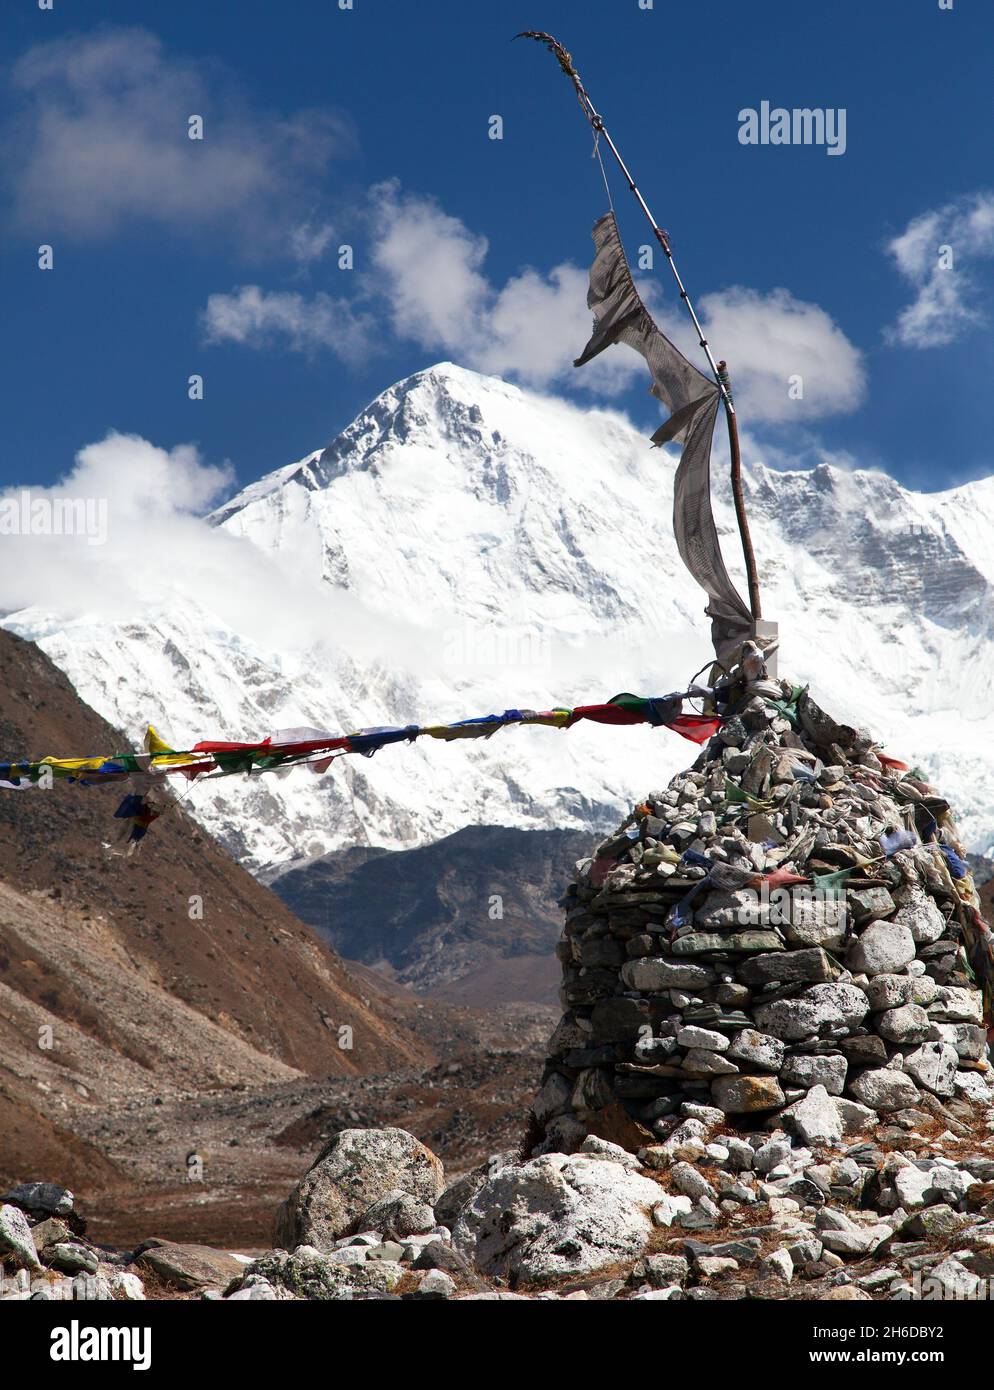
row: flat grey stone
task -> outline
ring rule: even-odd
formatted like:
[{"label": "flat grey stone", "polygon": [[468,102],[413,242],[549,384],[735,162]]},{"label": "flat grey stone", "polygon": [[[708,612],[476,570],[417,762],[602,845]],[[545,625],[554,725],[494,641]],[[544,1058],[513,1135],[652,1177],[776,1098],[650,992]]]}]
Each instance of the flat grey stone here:
[{"label": "flat grey stone", "polygon": [[924,1009],[917,1005],[909,1003],[882,1013],[876,1022],[876,1027],[882,1036],[892,1042],[903,1045],[921,1043],[926,1039],[930,1026],[930,1019]]},{"label": "flat grey stone", "polygon": [[911,1076],[891,1068],[880,1068],[863,1072],[849,1084],[850,1091],[855,1098],[873,1110],[889,1111],[914,1106],[919,1098],[919,1091]]},{"label": "flat grey stone", "polygon": [[916,958],[916,948],[914,939],[909,928],[901,923],[880,921],[875,921],[866,927],[850,948],[847,963],[854,974],[864,973],[871,976],[879,974],[896,972]]},{"label": "flat grey stone", "polygon": [[807,1089],[818,1086],[822,1087],[830,1094],[836,1096],[842,1094],[848,1071],[848,1064],[845,1057],[838,1054],[816,1055],[797,1054],[786,1057],[779,1075],[783,1084],[801,1086]]},{"label": "flat grey stone", "polygon": [[940,1097],[953,1096],[955,1089],[954,1082],[958,1065],[958,1056],[954,1047],[942,1042],[926,1042],[905,1057],[905,1071],[919,1084]]},{"label": "flat grey stone", "polygon": [[630,989],[645,993],[660,993],[674,988],[685,989],[698,989],[707,987],[714,982],[715,974],[710,967],[689,961],[644,957],[626,962],[622,967],[620,973],[623,984]]},{"label": "flat grey stone", "polygon": [[736,1033],[728,1049],[727,1056],[731,1059],[762,1071],[778,1072],[783,1063],[785,1052],[785,1044],[780,1039],[768,1034],[761,1033],[754,1029],[746,1028]]}]

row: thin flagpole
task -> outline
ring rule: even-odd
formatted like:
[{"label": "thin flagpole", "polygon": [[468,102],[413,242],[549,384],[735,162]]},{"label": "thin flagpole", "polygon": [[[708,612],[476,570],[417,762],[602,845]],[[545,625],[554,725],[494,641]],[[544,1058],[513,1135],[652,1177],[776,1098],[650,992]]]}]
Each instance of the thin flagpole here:
[{"label": "thin flagpole", "polygon": [[678,270],[666,232],[657,223],[637,184],[582,83],[569,52],[551,35],[537,31],[525,31],[515,37],[526,37],[542,42],[555,56],[562,70],[571,80],[581,107],[597,138],[604,140],[652,230],[654,236],[664,253],[709,364],[722,398],[728,429],[733,499],[745,564],[751,613],[754,621],[762,616],[756,560],[746,513],[741,473],[741,453],[736,413],[726,364],[716,360]]}]

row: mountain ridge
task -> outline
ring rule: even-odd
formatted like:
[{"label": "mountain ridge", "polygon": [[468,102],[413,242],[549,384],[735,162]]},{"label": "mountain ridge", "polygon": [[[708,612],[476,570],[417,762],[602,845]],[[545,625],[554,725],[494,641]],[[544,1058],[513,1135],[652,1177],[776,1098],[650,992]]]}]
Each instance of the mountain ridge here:
[{"label": "mountain ridge", "polygon": [[[438,364],[389,387],[326,446],[246,487],[210,515],[211,528],[249,547],[276,595],[291,581],[300,633],[250,636],[211,615],[209,592],[154,594],[130,623],[30,610],[6,616],[6,626],[38,640],[97,708],[138,737],[143,716],[162,721],[175,744],[206,736],[253,738],[296,723],[346,732],[378,724],[430,723],[503,709],[602,700],[625,688],[657,695],[680,687],[709,654],[705,599],[678,560],[670,526],[674,462],[611,410],[588,411],[449,364]],[[987,692],[994,683],[994,561],[984,552],[984,514],[994,526],[994,479],[931,494],[909,493],[885,473],[828,466],[782,472],[754,463],[744,476],[768,613],[781,621],[781,672],[813,690],[838,716],[869,725],[893,753],[916,762],[959,800],[966,840],[979,853],[994,847],[994,812],[981,786],[994,770]],[[192,788],[190,808],[235,855],[267,880],[352,844],[409,849],[474,824],[601,832],[632,802],[691,760],[694,750],[666,731],[580,727],[568,731],[513,729],[478,744],[419,743],[382,751],[374,760],[342,758],[322,777],[235,779]],[[728,482],[715,467],[715,515],[732,574],[740,568]]]}]

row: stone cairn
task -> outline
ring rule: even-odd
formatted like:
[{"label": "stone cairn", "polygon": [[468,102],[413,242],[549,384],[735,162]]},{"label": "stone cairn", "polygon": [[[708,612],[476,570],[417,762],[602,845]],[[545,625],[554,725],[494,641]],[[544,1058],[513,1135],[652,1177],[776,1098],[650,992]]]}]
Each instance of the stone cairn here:
[{"label": "stone cairn", "polygon": [[542,1087],[532,1107],[540,1137],[535,1150],[574,1152],[590,1133],[636,1151],[665,1139],[700,1106],[723,1112],[727,1123],[818,1132],[826,1140],[882,1120],[906,1126],[932,1118],[959,1125],[991,1104],[982,984],[990,938],[947,804],[917,773],[885,755],[867,732],[836,723],[803,690],[769,678],[759,649],[749,642],[729,676],[715,687],[714,702],[723,722],[692,768],[646,798],[578,871],[564,899],[562,1018],[552,1036]]}]

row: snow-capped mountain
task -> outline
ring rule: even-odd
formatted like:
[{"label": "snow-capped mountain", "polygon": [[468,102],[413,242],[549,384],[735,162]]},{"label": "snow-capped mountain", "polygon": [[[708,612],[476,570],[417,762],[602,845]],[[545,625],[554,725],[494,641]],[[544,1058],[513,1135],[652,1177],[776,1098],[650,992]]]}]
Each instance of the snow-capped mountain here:
[{"label": "snow-capped mountain", "polygon": [[[252,738],[303,724],[343,732],[373,725],[440,722],[503,709],[593,702],[626,690],[655,695],[679,688],[710,659],[704,597],[678,560],[670,525],[675,457],[649,444],[616,412],[582,409],[443,363],[389,388],[326,448],[247,487],[208,519],[240,564],[250,550],[254,577],[273,600],[264,629],[233,623],[221,598],[240,581],[221,561],[212,584],[178,573],[127,619],[23,609],[3,621],[37,641],[99,712],[137,739],[150,719],[180,748],[203,737]],[[867,726],[894,754],[918,762],[956,803],[971,849],[994,846],[992,674],[994,478],[935,494],[910,493],[884,473],[823,467],[784,473],[755,465],[746,484],[767,615],[781,622],[781,674],[805,683],[835,716]],[[304,770],[194,784],[185,804],[249,866],[267,876],[354,842],[406,848],[481,822],[531,828],[598,829],[696,755],[692,746],[666,730],[579,725],[571,730],[508,728],[486,741],[448,744],[429,739],[385,749],[373,759],[341,758],[321,777]],[[717,479],[715,509],[729,567],[736,571],[737,541],[729,496]]]}]

